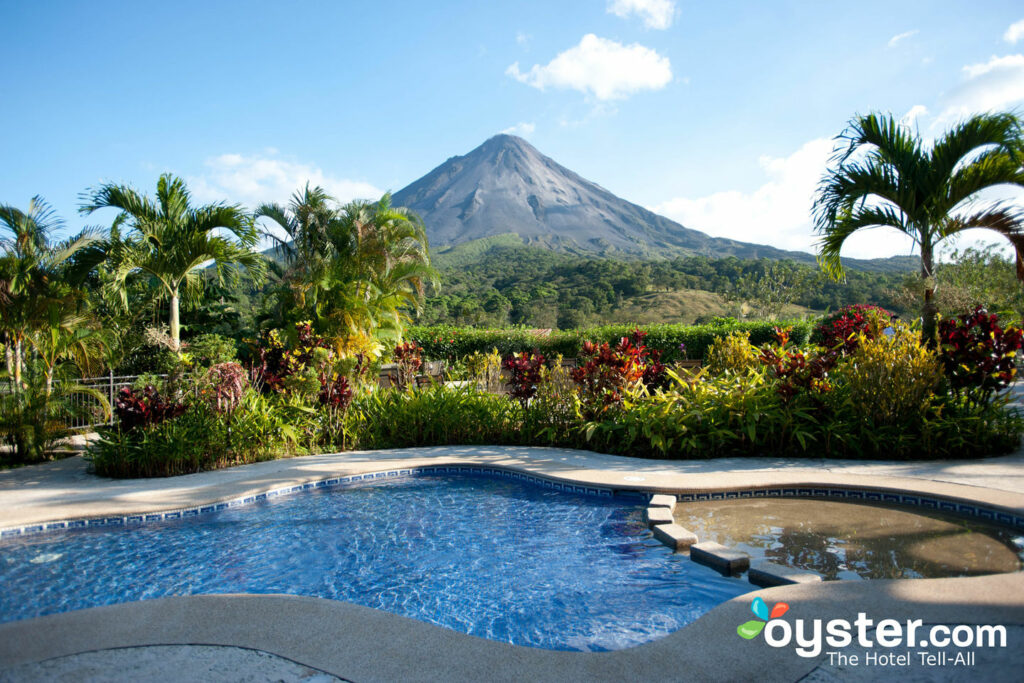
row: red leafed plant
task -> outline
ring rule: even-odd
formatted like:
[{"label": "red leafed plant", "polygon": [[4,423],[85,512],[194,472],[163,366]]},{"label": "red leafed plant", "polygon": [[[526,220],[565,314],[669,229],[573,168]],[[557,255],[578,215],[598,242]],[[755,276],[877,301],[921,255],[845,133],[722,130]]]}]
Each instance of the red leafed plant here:
[{"label": "red leafed plant", "polygon": [[344,411],[348,406],[352,399],[353,394],[348,381],[346,377],[335,374],[321,377],[321,390],[319,394],[319,399],[321,404],[333,410],[339,410]]},{"label": "red leafed plant", "polygon": [[509,382],[512,388],[509,394],[514,398],[518,399],[524,406],[536,395],[537,389],[541,381],[541,370],[544,365],[545,357],[536,350],[532,352],[514,353],[509,357],[504,359],[502,363],[503,369],[507,370],[510,376]]},{"label": "red leafed plant", "polygon": [[254,354],[251,370],[252,383],[266,392],[277,392],[284,391],[284,379],[302,370],[311,362],[315,349],[330,349],[328,341],[314,331],[311,322],[303,321],[295,324],[294,329],[295,342],[292,349],[288,349],[278,330],[274,330],[264,333]]},{"label": "red leafed plant", "polygon": [[642,343],[647,334],[637,328],[629,337],[623,337],[615,347],[607,343],[599,345],[589,341],[584,342],[581,357],[585,361],[570,374],[578,386],[582,402],[593,410],[621,403],[627,390],[639,384],[651,389],[663,387],[667,381],[666,367],[660,361],[660,353],[656,350],[652,352]]},{"label": "red leafed plant", "polygon": [[114,411],[119,421],[121,428],[129,431],[154,425],[164,421],[181,415],[187,409],[184,404],[166,401],[152,385],[148,385],[138,392],[126,387],[121,389],[115,402]]},{"label": "red leafed plant", "polygon": [[858,342],[858,333],[863,332],[869,339],[873,339],[892,319],[892,314],[884,308],[872,305],[854,304],[842,308],[834,314],[824,319],[815,331],[815,336],[822,346],[831,349],[836,349],[843,354],[849,354],[856,350]]},{"label": "red leafed plant", "polygon": [[777,346],[766,346],[761,349],[760,360],[769,369],[769,373],[778,381],[777,391],[787,401],[799,394],[819,395],[831,391],[831,385],[828,380],[828,374],[836,366],[840,353],[840,348],[831,348],[823,352],[807,354],[799,349],[788,350],[789,331],[775,327]]},{"label": "red leafed plant", "polygon": [[421,356],[423,350],[414,340],[409,342],[401,343],[396,346],[393,353],[394,360],[398,364],[399,378],[399,383],[403,386],[412,386],[413,380],[417,372],[419,371],[423,364]]},{"label": "red leafed plant", "polygon": [[1019,328],[1012,326],[1003,329],[999,324],[997,315],[988,313],[984,308],[979,306],[971,313],[941,321],[939,328],[940,340],[940,358],[951,387],[957,392],[978,392],[981,398],[988,400],[992,393],[1008,386],[1016,376],[1015,357],[1024,343],[1024,334]]},{"label": "red leafed plant", "polygon": [[245,369],[235,361],[213,365],[207,372],[204,392],[213,409],[220,413],[232,413],[241,401],[248,384]]}]

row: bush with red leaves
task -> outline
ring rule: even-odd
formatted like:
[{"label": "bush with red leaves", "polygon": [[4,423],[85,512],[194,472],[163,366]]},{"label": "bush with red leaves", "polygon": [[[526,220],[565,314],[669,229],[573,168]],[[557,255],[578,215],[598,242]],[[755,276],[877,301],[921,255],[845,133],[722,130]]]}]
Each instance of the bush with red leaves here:
[{"label": "bush with red leaves", "polygon": [[205,387],[201,390],[216,412],[230,414],[237,408],[242,399],[248,384],[245,370],[237,362],[227,362],[214,365],[208,370],[205,379]]},{"label": "bush with red leaves", "polygon": [[401,343],[394,348],[393,357],[398,366],[399,376],[399,383],[403,386],[412,386],[415,375],[419,371],[423,364],[422,357],[422,349],[414,340],[409,342]]},{"label": "bush with red leaves", "polygon": [[507,370],[510,376],[509,382],[512,387],[510,395],[520,401],[524,406],[536,395],[537,389],[541,381],[541,370],[545,362],[545,357],[537,351],[531,352],[515,353],[511,356],[503,360],[502,365],[503,369]]},{"label": "bush with red leaves", "polygon": [[346,410],[352,399],[353,393],[351,389],[347,378],[340,375],[333,375],[329,377],[325,376],[321,377],[321,390],[318,396],[321,404],[333,410]]},{"label": "bush with red leaves", "polygon": [[164,399],[152,385],[148,385],[138,393],[127,387],[121,389],[115,402],[114,411],[118,419],[121,428],[128,431],[151,426],[181,415],[185,412],[186,408],[185,404],[170,402]]},{"label": "bush with red leaves", "polygon": [[971,313],[941,321],[939,326],[940,346],[940,357],[947,377],[954,391],[980,394],[979,398],[987,400],[991,394],[1008,386],[1016,376],[1015,357],[1024,344],[1024,334],[1021,329],[1011,326],[1004,329],[999,325],[997,315],[988,313],[984,308],[979,306]]},{"label": "bush with red leaves", "polygon": [[806,394],[818,401],[818,396],[832,390],[827,376],[837,363],[842,350],[838,345],[823,352],[808,354],[799,349],[787,350],[789,339],[789,331],[775,327],[777,346],[766,346],[761,349],[760,360],[768,369],[771,376],[778,380],[777,391],[787,401],[800,394]]},{"label": "bush with red leaves", "polygon": [[812,335],[812,341],[830,349],[836,349],[844,355],[855,351],[858,343],[857,338],[858,333],[863,332],[870,338],[874,338],[877,331],[885,327],[893,318],[893,314],[881,307],[870,305],[855,304],[846,306],[822,321]]},{"label": "bush with red leaves", "polygon": [[583,343],[581,358],[584,362],[570,374],[578,386],[582,402],[593,412],[621,403],[626,389],[641,383],[650,390],[664,387],[668,380],[666,368],[660,361],[660,352],[650,350],[642,343],[647,334],[637,328],[628,338],[623,336],[615,347],[607,343],[599,345],[589,341]]},{"label": "bush with red leaves", "polygon": [[284,380],[291,375],[304,369],[311,361],[315,350],[331,348],[329,342],[314,331],[310,322],[305,321],[294,324],[295,343],[292,349],[287,348],[278,331],[273,329],[263,334],[257,347],[254,352],[250,372],[253,385],[259,387],[264,392],[279,392],[284,390]]}]

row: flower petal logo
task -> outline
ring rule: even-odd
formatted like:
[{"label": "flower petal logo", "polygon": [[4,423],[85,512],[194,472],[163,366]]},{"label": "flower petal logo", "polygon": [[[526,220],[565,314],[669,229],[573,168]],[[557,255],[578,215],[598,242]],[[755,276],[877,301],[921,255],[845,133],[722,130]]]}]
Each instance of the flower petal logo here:
[{"label": "flower petal logo", "polygon": [[777,602],[770,611],[766,603],[761,597],[756,597],[751,606],[751,610],[758,619],[748,621],[737,627],[737,632],[739,636],[745,639],[750,640],[758,636],[762,631],[769,620],[778,618],[784,615],[789,609],[789,605],[784,602]]}]

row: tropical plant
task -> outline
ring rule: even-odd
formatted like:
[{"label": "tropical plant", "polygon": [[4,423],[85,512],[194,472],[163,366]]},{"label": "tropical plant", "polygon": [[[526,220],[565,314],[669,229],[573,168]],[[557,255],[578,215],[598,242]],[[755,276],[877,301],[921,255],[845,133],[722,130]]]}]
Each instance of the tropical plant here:
[{"label": "tropical plant", "polygon": [[141,389],[137,390],[130,387],[123,387],[119,392],[114,405],[114,410],[120,430],[128,431],[148,427],[183,414],[186,408],[185,404],[176,402],[161,395],[157,388],[150,383]]},{"label": "tropical plant", "polygon": [[836,371],[839,381],[845,384],[845,394],[855,415],[873,426],[910,424],[926,415],[931,401],[942,379],[942,366],[935,352],[921,343],[919,336],[905,325],[896,325],[889,334],[883,334],[872,337],[860,331],[849,362],[843,363]]},{"label": "tropical plant", "polygon": [[[284,258],[287,267],[281,275],[279,306],[294,308],[293,313],[312,317],[320,331],[332,337],[363,335],[394,342],[400,341],[409,310],[418,311],[422,305],[425,285],[436,281],[436,273],[431,267],[426,235],[421,219],[410,210],[391,206],[391,194],[385,194],[378,202],[354,201],[339,208],[333,207],[333,200],[321,187],[307,187],[294,194],[288,207],[272,204],[260,206],[255,216],[271,220],[286,237],[280,237],[268,231],[279,243],[278,249]],[[277,315],[282,321],[288,316]]]},{"label": "tropical plant", "polygon": [[329,271],[331,279],[348,284],[341,293],[345,306],[337,306],[325,316],[339,329],[351,331],[370,330],[380,339],[399,340],[409,319],[408,310],[419,311],[422,306],[426,284],[437,283],[437,274],[430,264],[429,247],[423,222],[417,214],[406,208],[391,206],[391,193],[387,193],[375,203],[363,201],[350,202],[341,208],[337,225],[332,228],[330,238],[337,257],[330,264]]},{"label": "tropical plant", "polygon": [[110,407],[102,393],[77,383],[63,368],[58,370],[57,382],[46,371],[41,362],[27,362],[25,369],[18,381],[5,373],[0,374],[0,440],[12,446],[15,462],[30,462],[44,458],[57,442],[73,433],[68,425],[80,418],[109,419]]},{"label": "tropical plant", "polygon": [[881,227],[894,228],[912,239],[921,252],[921,277],[924,282],[921,337],[930,344],[935,344],[936,322],[934,249],[943,241],[969,228],[988,228],[1006,237],[1017,251],[1017,278],[1024,278],[1024,214],[1012,204],[982,203],[981,192],[1002,185],[1024,187],[1024,144],[1021,121],[1012,114],[980,114],[959,123],[927,147],[920,137],[892,116],[871,115],[854,117],[846,131],[836,138],[841,142],[821,183],[814,206],[816,229],[820,236],[819,261],[826,272],[837,280],[844,275],[839,253],[848,238],[862,229]]},{"label": "tropical plant", "polygon": [[165,173],[158,180],[156,198],[152,199],[127,185],[106,184],[83,195],[82,214],[89,214],[102,208],[115,208],[121,211],[131,231],[117,249],[116,262],[112,263],[113,283],[124,296],[129,278],[137,276],[149,279],[169,301],[170,337],[180,351],[180,301],[183,294],[200,295],[204,282],[201,271],[212,261],[219,282],[241,277],[242,269],[255,280],[261,279],[265,269],[263,256],[252,251],[260,235],[252,221],[239,206],[214,203],[195,208],[190,205],[191,197],[184,180]]},{"label": "tropical plant", "polygon": [[750,341],[750,332],[737,330],[717,339],[708,348],[707,361],[708,372],[712,374],[720,374],[726,372],[743,374],[760,367],[758,350]]},{"label": "tropical plant", "polygon": [[940,324],[940,356],[946,375],[954,392],[966,394],[987,403],[993,393],[1006,388],[1016,376],[1016,356],[1024,344],[1024,332],[1017,327],[1009,326],[1004,329],[999,323],[997,315],[990,313],[978,306],[973,312],[954,318],[943,320]]},{"label": "tropical plant", "polygon": [[[81,313],[84,293],[74,286],[82,281],[85,275],[103,256],[102,252],[93,249],[99,239],[94,229],[86,229],[73,238],[59,242],[53,241],[53,233],[61,229],[64,223],[41,197],[36,196],[30,202],[28,211],[24,212],[10,205],[0,205],[0,312],[0,342],[4,343],[6,368],[15,383],[20,382],[25,364],[27,345],[32,342],[31,335],[38,334],[35,345],[41,348],[70,350],[76,344],[57,341],[53,334],[64,340],[86,321]],[[63,353],[46,354],[54,359],[51,368]]]},{"label": "tropical plant", "polygon": [[402,342],[394,347],[393,354],[393,358],[398,367],[398,382],[399,386],[409,388],[413,386],[414,381],[416,374],[423,365],[422,355],[422,348],[414,342]]},{"label": "tropical plant", "polygon": [[299,309],[304,310],[319,303],[320,294],[330,289],[330,284],[325,280],[327,267],[334,254],[330,235],[337,229],[338,211],[333,205],[333,198],[321,187],[312,187],[307,183],[304,189],[294,193],[287,206],[274,203],[260,205],[255,211],[254,218],[271,220],[284,235],[272,230],[264,230],[264,234],[274,240],[277,252],[285,263],[286,268],[281,278],[293,296]]},{"label": "tropical plant", "polygon": [[805,350],[789,344],[789,330],[776,329],[777,343],[773,345],[766,345],[761,348],[760,360],[767,369],[769,376],[777,380],[776,389],[786,402],[798,396],[810,396],[814,402],[820,406],[821,396],[833,390],[829,375],[839,359],[839,349],[817,349]]},{"label": "tropical plant", "polygon": [[856,348],[860,333],[871,339],[877,337],[891,322],[892,314],[880,307],[868,305],[855,304],[844,307],[835,313],[824,318],[817,326],[812,334],[812,341],[827,348],[840,350],[844,353],[852,353]]},{"label": "tropical plant", "polygon": [[536,394],[542,378],[542,371],[545,361],[545,357],[536,351],[532,353],[525,352],[521,354],[515,354],[503,360],[501,367],[509,373],[510,396],[516,399],[525,407]]}]

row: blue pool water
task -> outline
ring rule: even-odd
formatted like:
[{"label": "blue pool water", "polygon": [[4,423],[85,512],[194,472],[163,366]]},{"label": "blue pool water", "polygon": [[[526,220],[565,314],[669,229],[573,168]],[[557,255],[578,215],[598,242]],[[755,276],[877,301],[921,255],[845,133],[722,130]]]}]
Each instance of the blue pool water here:
[{"label": "blue pool water", "polygon": [[0,543],[0,621],[9,621],[82,608],[158,597],[207,593],[286,593],[349,601],[495,640],[552,649],[614,650],[657,639],[686,625],[718,604],[753,588],[738,579],[722,577],[653,541],[641,520],[641,508],[609,499],[567,494],[512,481],[479,476],[458,477],[424,476],[349,488],[317,489],[191,518],[111,529],[80,529],[15,538]]}]

